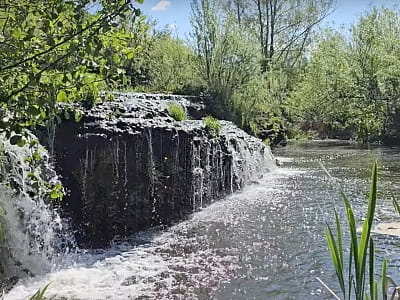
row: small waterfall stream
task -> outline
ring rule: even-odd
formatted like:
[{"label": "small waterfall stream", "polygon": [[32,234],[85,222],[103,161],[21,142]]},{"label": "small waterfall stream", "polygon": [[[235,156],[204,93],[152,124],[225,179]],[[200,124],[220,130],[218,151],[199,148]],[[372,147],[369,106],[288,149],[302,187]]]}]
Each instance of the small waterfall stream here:
[{"label": "small waterfall stream", "polygon": [[[364,193],[368,187],[369,167],[376,158],[380,161],[380,189],[392,187],[397,196],[400,192],[400,181],[398,174],[400,167],[400,152],[396,149],[377,147],[373,149],[361,149],[351,145],[315,144],[303,146],[294,145],[278,150],[278,157],[284,166],[266,174],[255,184],[251,184],[193,214],[190,219],[163,230],[155,228],[139,233],[104,249],[82,250],[66,255],[56,270],[30,278],[21,279],[6,296],[4,300],[25,300],[40,288],[50,283],[47,297],[57,299],[91,300],[162,299],[233,299],[237,300],[260,299],[284,300],[289,299],[330,299],[316,279],[317,275],[334,287],[336,281],[323,233],[326,222],[333,222],[332,215],[334,207],[343,216],[342,202],[334,186],[330,185],[318,163],[322,162],[341,184],[350,198],[359,221],[365,212],[366,204]],[[376,243],[378,268],[383,257],[387,257],[389,274],[398,281],[399,259],[399,238],[378,235],[374,237]],[[382,193],[377,208],[377,219],[384,221],[399,220],[389,199]],[[244,168],[238,156],[238,167]]]},{"label": "small waterfall stream", "polygon": [[[65,297],[73,299],[127,299],[127,293],[132,294],[132,286],[138,279],[135,274],[142,276],[149,271],[148,283],[142,283],[146,291],[149,284],[156,288],[157,280],[151,281],[151,277],[157,278],[171,272],[171,262],[176,259],[176,269],[180,265],[186,268],[186,264],[195,266],[198,262],[194,256],[183,263],[179,257],[167,259],[163,256],[170,251],[162,245],[168,240],[168,244],[175,244],[174,228],[166,233],[147,231],[143,236],[137,235],[108,249],[84,251],[78,249],[73,253],[60,255],[58,246],[63,228],[61,218],[44,203],[44,195],[39,195],[32,199],[29,195],[29,174],[44,172],[55,174],[50,168],[47,154],[43,149],[40,154],[43,158],[41,167],[46,166],[46,170],[33,170],[26,162],[26,158],[33,155],[33,150],[28,147],[21,148],[5,143],[5,153],[9,153],[6,164],[12,172],[6,172],[7,176],[6,180],[15,180],[20,187],[20,193],[16,194],[4,186],[0,186],[0,192],[3,196],[0,203],[6,212],[3,222],[6,229],[9,252],[19,256],[10,261],[9,267],[15,269],[16,260],[26,273],[12,275],[22,278],[14,289],[7,295],[5,299],[24,299],[49,282],[57,288],[49,290],[48,296]],[[207,198],[208,203],[212,196],[224,191],[225,187],[234,186],[233,191],[259,179],[261,174],[275,168],[274,162],[268,148],[252,153],[246,140],[238,138],[230,124],[226,122],[222,136],[227,142],[233,164],[224,163],[225,155],[220,142],[216,139],[200,139],[192,145],[193,151],[188,166],[192,176],[192,195],[193,212],[204,208],[203,198]],[[147,163],[151,173],[149,184],[152,203],[152,224],[157,226],[159,221],[156,193],[156,184],[162,180],[160,170],[156,170],[156,159],[152,133],[149,129],[145,134],[145,140],[148,144]],[[126,141],[112,140],[112,146],[110,160],[111,172],[116,174],[113,184],[117,185],[120,180],[127,186],[128,147]],[[88,178],[96,169],[96,155],[105,156],[105,150],[87,148],[79,163],[81,167],[83,192],[82,199],[86,202],[89,196],[84,192],[89,183]],[[66,276],[74,281],[79,280],[88,286],[73,287],[69,292],[63,291],[59,294],[51,291],[59,290],[58,286],[60,281],[66,283]],[[111,286],[115,284],[113,277],[116,271],[121,284],[127,288],[119,294],[109,293],[112,289],[105,292],[101,285]],[[164,159],[172,160],[173,168],[179,171],[179,135],[177,131],[174,141],[177,145],[173,156]],[[227,277],[225,267],[222,259],[215,267],[216,276]],[[159,245],[161,253],[156,250],[147,251],[147,243]],[[199,122],[188,121],[188,126],[199,126]],[[201,249],[202,256],[209,255],[209,250]],[[220,179],[225,177],[225,172],[230,175],[227,182]],[[179,276],[180,272],[174,270],[171,276]],[[87,290],[88,294],[76,291],[81,289]],[[136,265],[134,261],[147,257]],[[119,194],[115,193],[115,201],[119,200]],[[223,188],[215,186],[219,181]],[[232,170],[226,170],[226,166],[231,166]],[[36,277],[23,279],[28,275]],[[245,162],[253,158],[255,162]],[[163,154],[163,148],[157,150]],[[94,289],[99,291],[97,297]],[[8,269],[7,274],[13,274]],[[90,278],[95,281],[85,281]]]},{"label": "small waterfall stream", "polygon": [[[205,281],[215,289],[221,281],[227,280],[235,267],[228,264],[231,259],[235,260],[233,253],[219,253],[218,249],[206,248],[193,236],[194,245],[186,243],[186,233],[192,230],[191,220],[169,227],[201,209],[205,211],[210,204],[263,179],[263,175],[277,168],[271,153],[261,141],[250,136],[229,122],[221,121],[222,129],[218,137],[209,135],[202,120],[188,120],[177,123],[165,113],[168,102],[155,100],[147,102],[127,97],[124,101],[101,104],[86,114],[81,123],[67,122],[61,123],[54,140],[54,160],[68,190],[62,213],[71,218],[70,227],[48,203],[48,186],[37,183],[35,178],[53,183],[59,180],[51,166],[47,152],[37,143],[30,148],[30,141],[23,147],[14,146],[4,141],[3,182],[12,184],[10,189],[6,184],[0,185],[0,206],[6,211],[0,218],[6,233],[1,265],[5,268],[0,273],[19,281],[4,299],[25,299],[47,284],[52,283],[47,295],[56,299],[134,299],[151,290],[151,299],[161,299],[170,293],[170,289],[183,289],[187,278],[193,278],[192,282]],[[198,287],[194,285],[189,297],[195,299]],[[121,114],[116,118],[109,119],[109,112]],[[80,248],[72,241],[73,234]],[[183,229],[184,235],[174,233]],[[42,158],[36,162],[35,155]]]},{"label": "small waterfall stream", "polygon": [[[41,185],[41,180],[46,180],[49,185],[58,183],[58,178],[50,166],[47,152],[38,144],[33,136],[28,137],[28,143],[23,147],[12,145],[1,135],[0,152],[0,174],[2,178],[0,185],[0,206],[2,210],[0,221],[5,234],[2,238],[0,256],[2,268],[1,273],[6,274],[8,278],[21,277],[43,274],[52,270],[55,265],[65,240],[62,236],[63,230],[63,223],[56,211],[45,203],[46,187]],[[39,163],[35,161],[39,155],[41,158]]]},{"label": "small waterfall stream", "polygon": [[[398,150],[385,148],[362,149],[350,144],[326,144],[294,145],[276,151],[285,165],[278,169],[269,148],[228,122],[223,122],[220,136],[215,138],[206,133],[201,115],[195,120],[176,122],[166,114],[167,101],[139,99],[126,94],[120,102],[103,103],[86,114],[82,123],[66,122],[56,131],[54,151],[61,175],[69,188],[65,210],[71,214],[71,230],[47,200],[49,187],[37,183],[37,178],[54,184],[59,182],[45,150],[30,138],[24,147],[12,146],[0,135],[0,206],[2,210],[0,220],[6,234],[0,241],[0,279],[8,278],[6,284],[15,286],[5,295],[5,300],[26,300],[38,290],[50,283],[46,296],[56,300],[199,299],[237,300],[260,299],[329,299],[314,277],[319,276],[327,282],[336,282],[323,234],[325,223],[331,221],[334,207],[343,216],[342,205],[335,189],[327,184],[318,162],[322,162],[338,179],[352,200],[359,220],[365,208],[364,189],[367,185],[370,162],[378,158],[382,166],[381,180],[384,187],[393,189],[400,195],[400,154]],[[398,237],[376,236],[377,264],[389,255],[389,270],[399,270]],[[393,211],[390,200],[384,197],[377,207],[377,217],[381,222],[399,218]],[[76,247],[71,237],[74,233],[81,248]],[[43,158],[36,162],[35,156]]]},{"label": "small waterfall stream", "polygon": [[[366,209],[364,193],[368,187],[369,167],[375,159],[379,160],[381,174],[379,186],[383,189],[394,186],[396,195],[400,193],[398,173],[400,169],[400,152],[396,149],[377,147],[373,149],[362,149],[350,144],[338,145],[315,143],[303,147],[294,145],[278,150],[279,159],[284,166],[255,178],[235,175],[232,179],[233,185],[248,180],[249,184],[238,191],[198,210],[201,204],[200,194],[189,194],[190,207],[194,198],[197,210],[190,218],[165,229],[155,228],[140,232],[103,249],[79,250],[67,254],[58,259],[55,269],[46,257],[55,253],[54,243],[38,243],[39,248],[49,244],[49,251],[38,255],[38,270],[30,266],[37,276],[22,278],[5,296],[5,300],[25,300],[39,289],[50,283],[47,296],[56,300],[67,299],[82,300],[171,299],[233,299],[237,300],[260,299],[284,300],[289,299],[330,299],[317,280],[317,276],[330,283],[334,289],[336,281],[323,233],[326,222],[333,222],[332,213],[334,208],[344,217],[342,204],[335,187],[330,185],[318,163],[322,162],[341,184],[351,200],[359,221]],[[383,257],[388,257],[389,274],[398,281],[399,259],[399,238],[375,235],[378,268]],[[273,163],[268,152],[254,156],[249,149],[247,154],[240,148],[247,145],[232,145],[236,150],[233,154],[240,170],[247,170],[262,165],[264,156],[266,166]],[[200,189],[213,188],[213,177],[208,174],[204,158],[195,161],[192,171],[196,174],[194,184]],[[377,207],[377,219],[381,221],[399,220],[388,199],[383,193]],[[16,170],[27,154],[23,149],[18,148],[14,163]],[[48,226],[48,220],[55,217],[44,213],[37,225],[41,228]],[[57,239],[57,221],[55,229],[48,229],[47,240]],[[11,195],[13,201],[21,201],[29,207],[38,207],[28,199],[18,199]],[[119,157],[125,160],[122,150],[124,146],[120,143]],[[197,157],[208,151],[200,148]],[[29,265],[29,253],[23,264]],[[16,171],[15,176],[23,176],[21,171]],[[41,206],[42,212],[48,211],[46,206]],[[24,188],[29,196],[29,184]],[[219,157],[215,151],[212,158]]]}]

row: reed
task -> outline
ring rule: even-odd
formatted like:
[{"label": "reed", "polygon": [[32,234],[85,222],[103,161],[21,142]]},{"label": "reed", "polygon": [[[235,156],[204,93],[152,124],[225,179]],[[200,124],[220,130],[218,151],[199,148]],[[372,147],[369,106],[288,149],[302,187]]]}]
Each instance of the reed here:
[{"label": "reed", "polygon": [[[377,199],[377,164],[375,161],[372,171],[370,188],[368,200],[368,208],[365,220],[364,220],[360,237],[358,237],[356,223],[352,207],[348,198],[340,187],[340,194],[344,204],[346,212],[346,219],[349,230],[350,242],[349,247],[350,251],[349,255],[345,257],[343,247],[343,233],[340,221],[338,215],[335,210],[336,237],[328,224],[325,233],[332,262],[334,267],[341,291],[345,300],[355,299],[356,300],[379,300],[378,281],[375,274],[375,247],[371,232],[375,211]],[[387,263],[385,259],[382,264],[381,279],[381,299],[387,300],[387,286],[386,277]],[[365,290],[368,282],[369,289]],[[333,295],[338,299],[342,299],[335,295]],[[367,280],[367,273],[369,275]]]},{"label": "reed", "polygon": [[30,300],[44,300],[45,298],[45,293],[47,290],[50,284],[50,283],[46,285],[43,289],[39,289],[33,296],[28,299]]}]

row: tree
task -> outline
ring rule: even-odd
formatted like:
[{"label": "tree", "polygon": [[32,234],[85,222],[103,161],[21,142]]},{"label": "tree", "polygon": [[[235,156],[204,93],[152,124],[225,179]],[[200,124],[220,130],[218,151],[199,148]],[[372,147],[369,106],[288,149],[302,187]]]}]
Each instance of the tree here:
[{"label": "tree", "polygon": [[[88,6],[97,2],[93,0],[78,0],[74,1],[56,0],[47,1],[3,0],[0,7],[0,130],[6,132],[8,137],[14,134],[13,142],[20,143],[22,130],[38,124],[42,124],[55,114],[56,102],[91,101],[96,98],[101,83],[112,74],[124,72],[119,68],[121,60],[132,58],[135,54],[136,48],[120,49],[119,43],[130,34],[122,31],[119,35],[114,35],[119,23],[130,18],[132,23],[140,13],[128,0],[113,1],[103,0],[97,4],[97,12],[93,14],[88,13]],[[110,54],[113,62],[110,63]]]},{"label": "tree", "polygon": [[311,59],[304,72],[297,81],[293,89],[285,103],[285,110],[291,121],[305,130],[317,130],[322,136],[329,135],[330,131],[345,127],[349,112],[349,102],[354,94],[354,83],[352,77],[352,71],[353,65],[350,55],[350,47],[343,35],[332,30],[327,30],[321,33],[315,44],[315,48],[311,54]]},{"label": "tree", "polygon": [[400,127],[400,110],[398,100],[400,96],[399,64],[400,52],[398,45],[400,41],[400,13],[386,9],[374,9],[362,16],[356,24],[352,26],[350,34],[346,37],[342,34],[329,31],[323,33],[311,54],[311,59],[302,78],[295,87],[288,102],[287,111],[296,124],[302,124],[305,129],[314,128],[320,132],[329,129],[325,133],[329,135],[329,131],[349,131],[353,135],[364,142],[379,141],[399,135]]},{"label": "tree", "polygon": [[[359,103],[364,109],[364,111],[374,115],[375,123],[379,122],[381,126],[375,135],[387,135],[394,120],[397,116],[399,104],[397,103],[400,96],[399,64],[400,50],[398,49],[400,29],[400,13],[383,8],[381,9],[374,8],[367,14],[361,17],[358,23],[351,28],[352,38],[351,44],[354,60],[354,80],[357,84]],[[369,135],[375,133],[365,128],[364,135]],[[367,123],[374,123],[370,121]]]},{"label": "tree", "polygon": [[148,68],[149,88],[152,90],[164,92],[185,93],[197,92],[202,84],[202,81],[198,78],[195,67],[195,55],[193,49],[182,40],[177,37],[173,37],[171,33],[165,31],[155,33],[150,37],[148,50],[146,56],[145,63]]},{"label": "tree", "polygon": [[253,37],[245,31],[240,28],[236,22],[231,18],[224,18],[219,14],[220,8],[217,1],[211,0],[194,0],[192,3],[192,19],[191,19],[193,30],[192,35],[197,61],[198,72],[204,81],[209,92],[214,100],[211,104],[214,108],[215,113],[225,118],[232,119],[236,119],[231,114],[233,110],[232,101],[232,96],[237,89],[248,82],[255,75],[259,73],[258,57]]},{"label": "tree", "polygon": [[225,0],[225,8],[227,12],[235,16],[238,23],[243,23],[254,31],[259,41],[260,52],[262,53],[264,70],[270,70],[274,64],[286,66],[288,68],[293,68],[299,61],[303,54],[306,47],[309,43],[314,28],[318,24],[328,15],[332,8],[335,0]]}]

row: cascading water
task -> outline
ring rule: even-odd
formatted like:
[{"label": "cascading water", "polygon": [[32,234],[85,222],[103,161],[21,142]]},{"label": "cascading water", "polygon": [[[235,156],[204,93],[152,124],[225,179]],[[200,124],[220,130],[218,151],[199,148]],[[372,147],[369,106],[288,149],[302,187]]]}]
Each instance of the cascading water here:
[{"label": "cascading water", "polygon": [[145,134],[148,145],[149,152],[148,153],[148,164],[147,168],[148,168],[150,182],[149,183],[149,192],[151,200],[151,220],[152,226],[160,225],[158,220],[159,218],[157,211],[157,199],[155,196],[155,186],[157,179],[157,171],[155,167],[155,165],[153,151],[152,134],[150,129],[148,129]]},{"label": "cascading water", "polygon": [[231,175],[231,183],[237,186],[231,186],[231,190],[239,189],[246,185],[258,181],[260,174],[263,174],[267,171],[275,170],[277,167],[270,148],[262,145],[259,140],[251,139],[244,139],[244,132],[238,132],[237,128],[228,122],[223,122],[224,126],[223,134],[228,141],[228,148],[232,156],[233,165]]},{"label": "cascading water", "polygon": [[199,138],[193,140],[192,147],[192,159],[191,157],[192,166],[191,166],[193,178],[192,189],[193,194],[192,198],[193,212],[197,209],[202,207],[204,188],[204,174],[203,169],[201,166],[201,139]]},{"label": "cascading water", "polygon": [[[335,186],[330,185],[318,163],[322,162],[350,196],[358,221],[364,215],[366,207],[364,193],[368,187],[370,167],[375,159],[379,159],[381,167],[380,185],[382,189],[393,188],[396,196],[400,193],[400,153],[398,149],[373,146],[367,150],[350,144],[335,146],[316,143],[304,147],[290,145],[285,149],[278,149],[284,166],[276,172],[269,173],[257,184],[244,187],[240,191],[193,214],[192,218],[163,231],[152,230],[139,234],[124,242],[106,249],[71,255],[71,264],[63,269],[33,278],[22,280],[5,296],[5,300],[25,300],[37,290],[50,283],[46,296],[50,298],[82,300],[173,299],[233,299],[237,300],[260,299],[286,300],[291,299],[305,299],[309,300],[331,299],[315,278],[319,277],[329,283],[335,291],[339,291],[323,232],[327,222],[334,225],[333,214],[335,207],[341,217],[346,217],[342,201]],[[384,257],[388,257],[388,269],[395,281],[399,281],[399,238],[374,235],[377,252],[377,267]],[[390,200],[382,194],[377,205],[377,219],[385,222],[398,219]]]},{"label": "cascading water", "polygon": [[[231,193],[242,188],[246,185],[256,182],[260,179],[261,174],[276,169],[276,165],[272,154],[269,147],[267,147],[257,139],[249,139],[247,134],[241,131],[229,122],[221,121],[222,126],[221,135],[216,139],[200,137],[194,138],[191,149],[191,170],[193,178],[192,187],[192,197],[193,211],[203,208],[203,199],[210,199],[229,188],[228,192]],[[183,126],[194,127],[203,127],[202,121],[195,121],[191,120],[186,122]],[[224,161],[224,156],[229,158],[229,162]],[[228,182],[219,179],[222,178],[228,178]],[[216,182],[220,182],[220,187],[216,187]],[[227,171],[230,176],[225,176]],[[225,169],[228,164],[229,170]]]},{"label": "cascading water", "polygon": [[[0,173],[1,177],[0,190],[0,206],[2,210],[0,217],[0,223],[3,228],[4,235],[1,242],[0,260],[2,277],[7,285],[7,279],[15,277],[19,278],[29,275],[36,275],[48,272],[53,268],[62,239],[59,238],[63,228],[61,219],[55,210],[50,208],[45,202],[46,195],[49,191],[47,187],[58,183],[58,178],[50,167],[47,153],[31,135],[26,145],[22,147],[10,144],[8,140],[2,134],[0,145]],[[42,184],[42,180],[46,180],[47,184]]]},{"label": "cascading water", "polygon": [[[221,136],[215,137],[209,135],[202,120],[190,120],[176,122],[166,114],[168,103],[156,100],[148,102],[129,98],[119,102],[105,103],[96,107],[85,115],[82,123],[64,122],[57,131],[55,139],[55,160],[69,191],[65,205],[66,215],[71,215],[77,241],[83,247],[104,249],[79,251],[66,256],[56,271],[30,279],[22,279],[5,299],[23,299],[51,281],[53,287],[49,292],[49,297],[79,299],[126,299],[146,294],[150,284],[152,299],[162,299],[164,294],[168,294],[170,288],[181,288],[186,276],[192,276],[194,281],[202,280],[215,288],[221,281],[226,280],[234,267],[225,265],[234,253],[221,254],[218,250],[205,248],[197,240],[195,247],[180,248],[176,258],[175,247],[180,247],[179,236],[154,232],[147,236],[124,240],[133,233],[154,226],[167,225],[187,217],[192,212],[204,209],[212,202],[242,188],[247,184],[257,181],[262,173],[276,169],[268,148],[260,141],[248,135],[229,122],[222,122]],[[57,252],[51,248],[60,226],[52,237],[48,252],[39,250],[45,258],[54,257]],[[43,272],[31,272],[35,275],[45,273],[52,268],[52,260],[38,264],[43,268]],[[185,230],[190,231],[190,221],[182,223]],[[196,295],[197,286],[193,286],[190,295]],[[67,290],[59,287],[67,282]],[[208,263],[209,255],[216,259]],[[41,196],[37,203],[44,203]],[[48,230],[55,228],[47,224]],[[196,270],[200,267],[200,274],[196,274]],[[48,219],[54,218],[50,213]],[[40,241],[38,245],[46,245]],[[185,258],[182,262],[181,253]]]}]

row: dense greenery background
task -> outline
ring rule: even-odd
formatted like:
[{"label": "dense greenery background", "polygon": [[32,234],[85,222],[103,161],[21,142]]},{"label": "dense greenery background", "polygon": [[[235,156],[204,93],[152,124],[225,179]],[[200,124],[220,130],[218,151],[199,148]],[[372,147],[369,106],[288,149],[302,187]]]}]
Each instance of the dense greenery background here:
[{"label": "dense greenery background", "polygon": [[192,30],[190,40],[184,41],[168,30],[156,31],[154,23],[141,16],[137,1],[50,0],[46,1],[4,0],[0,6],[0,128],[13,143],[24,144],[24,129],[39,125],[50,128],[62,118],[81,118],[79,109],[68,110],[57,104],[78,102],[87,107],[101,100],[100,91],[127,90],[204,95],[208,97],[210,107],[217,117],[232,120],[251,133],[273,141],[285,127],[290,137],[352,138],[368,142],[397,142],[400,126],[400,113],[397,102],[399,96],[400,20],[398,11],[375,7],[367,12],[350,28],[340,31],[317,27],[335,6],[334,0],[284,0],[192,0]]}]

